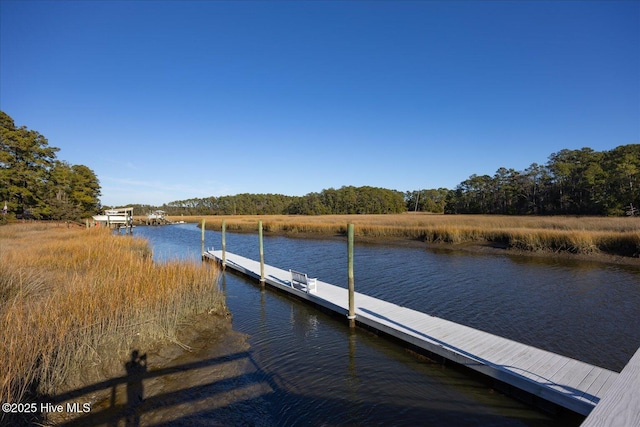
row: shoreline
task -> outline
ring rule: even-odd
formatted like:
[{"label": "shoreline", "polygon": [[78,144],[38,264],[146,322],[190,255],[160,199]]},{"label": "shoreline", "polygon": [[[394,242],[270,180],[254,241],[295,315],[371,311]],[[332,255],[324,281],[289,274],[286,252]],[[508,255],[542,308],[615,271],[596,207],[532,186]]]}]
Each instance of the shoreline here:
[{"label": "shoreline", "polygon": [[[448,243],[444,242],[427,242],[417,239],[398,237],[387,237],[355,236],[356,243],[371,245],[381,245],[437,251],[458,251],[472,253],[515,256],[548,259],[558,258],[569,261],[589,262],[640,267],[640,258],[607,254],[603,252],[587,254],[573,253],[566,251],[560,251],[544,250],[532,251],[508,247],[508,245],[489,241],[479,242]],[[329,234],[313,232],[265,231],[264,236],[279,236],[283,237],[316,240],[325,240],[346,241],[346,235],[333,233]],[[250,234],[257,233],[252,230],[226,230],[231,233]]]},{"label": "shoreline", "polygon": [[[414,240],[415,241],[408,240],[404,242],[399,238],[397,242],[383,243],[394,246],[420,248],[437,251],[456,251],[485,254],[502,255],[548,259],[555,259],[559,258],[568,261],[591,262],[620,265],[624,265],[640,267],[640,258],[627,257],[602,253],[586,254],[578,254],[565,251],[552,251],[548,250],[530,251],[514,248],[510,248],[506,245],[492,242],[481,242],[459,243],[455,244],[447,243],[431,243]],[[383,244],[380,242],[373,241],[365,241],[369,244]]]}]

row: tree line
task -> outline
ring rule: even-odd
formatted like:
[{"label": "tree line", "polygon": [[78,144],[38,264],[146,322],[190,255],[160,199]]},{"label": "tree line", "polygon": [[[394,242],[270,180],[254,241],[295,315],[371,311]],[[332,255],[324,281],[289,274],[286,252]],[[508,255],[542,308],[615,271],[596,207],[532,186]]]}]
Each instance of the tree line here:
[{"label": "tree line", "polygon": [[565,149],[550,155],[546,165],[533,164],[521,172],[513,169],[499,168],[493,176],[485,175],[472,175],[448,193],[444,213],[467,213],[525,215],[612,215],[617,216],[633,213],[640,203],[640,144],[622,145],[610,151],[597,152],[590,148],[575,150]]},{"label": "tree line", "polygon": [[[254,194],[244,193],[231,196],[196,198],[171,202],[159,207],[169,215],[264,215],[286,214],[309,215],[342,214],[371,214],[400,213],[406,211],[406,205],[403,192],[368,186],[359,187],[349,186],[344,186],[339,189],[331,188],[301,196],[288,196],[280,194]],[[157,208],[147,206],[138,206],[142,209],[152,210]]]},{"label": "tree line", "polygon": [[30,130],[23,126],[17,127],[10,116],[0,110],[0,203],[7,208],[2,217],[65,220],[78,220],[100,212],[100,184],[95,174],[89,167],[82,165],[72,165],[67,162],[57,159],[56,154],[60,148],[49,146],[47,139],[37,131]]}]

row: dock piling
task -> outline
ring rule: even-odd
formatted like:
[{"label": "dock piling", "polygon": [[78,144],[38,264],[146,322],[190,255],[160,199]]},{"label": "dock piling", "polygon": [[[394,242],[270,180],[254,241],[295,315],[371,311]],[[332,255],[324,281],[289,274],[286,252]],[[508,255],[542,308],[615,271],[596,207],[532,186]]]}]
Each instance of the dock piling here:
[{"label": "dock piling", "polygon": [[201,224],[201,251],[202,257],[204,257],[205,249],[205,220],[203,217]]},{"label": "dock piling", "polygon": [[258,221],[259,242],[259,246],[260,268],[260,283],[262,288],[264,288],[265,284],[264,267],[264,261],[263,238],[263,225],[262,221]]},{"label": "dock piling", "polygon": [[354,329],[355,326],[355,318],[354,285],[353,260],[354,234],[354,224],[348,224],[348,296],[349,300],[348,307],[348,312],[349,326]]},{"label": "dock piling", "polygon": [[222,269],[225,270],[226,268],[226,220],[222,219],[221,231],[221,235],[222,243],[221,241],[222,253]]}]

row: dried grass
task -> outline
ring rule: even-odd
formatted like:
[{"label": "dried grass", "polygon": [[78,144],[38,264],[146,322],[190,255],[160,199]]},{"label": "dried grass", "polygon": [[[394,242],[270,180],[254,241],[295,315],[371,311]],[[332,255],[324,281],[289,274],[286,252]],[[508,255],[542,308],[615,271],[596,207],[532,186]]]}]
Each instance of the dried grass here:
[{"label": "dried grass", "polygon": [[104,229],[77,230],[43,225],[14,225],[0,226],[0,365],[2,369],[0,380],[0,402],[18,402],[36,386],[38,394],[51,394],[101,378],[114,366],[119,369],[134,345],[140,347],[163,340],[178,341],[177,331],[186,317],[194,313],[212,311],[221,313],[225,310],[224,299],[217,286],[218,270],[210,265],[173,261],[161,264],[153,263],[147,241],[129,236],[114,236]]}]

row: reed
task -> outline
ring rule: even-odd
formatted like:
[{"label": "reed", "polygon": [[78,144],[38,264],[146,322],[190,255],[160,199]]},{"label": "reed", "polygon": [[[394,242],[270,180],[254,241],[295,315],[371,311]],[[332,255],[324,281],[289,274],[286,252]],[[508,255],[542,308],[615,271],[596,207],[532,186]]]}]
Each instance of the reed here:
[{"label": "reed", "polygon": [[[265,232],[282,233],[294,236],[300,234],[335,235],[346,235],[346,223],[355,223],[355,235],[375,239],[413,239],[433,243],[461,244],[466,243],[499,243],[511,248],[527,251],[565,252],[579,254],[596,254],[600,253],[632,257],[640,257],[640,218],[617,217],[549,217],[482,215],[458,215],[412,214],[407,213],[387,215],[335,215],[313,216],[279,215],[257,216],[225,216],[228,231],[256,232],[258,220],[262,220]],[[220,230],[223,217],[207,216],[207,228]],[[196,221],[203,217],[179,217],[187,221]]]},{"label": "reed", "polygon": [[112,235],[105,229],[78,230],[37,225],[9,225],[0,227],[0,239],[2,246],[0,253],[0,365],[2,369],[0,380],[0,402],[17,402],[34,392],[39,395],[53,394],[119,373],[132,348],[145,349],[166,340],[178,342],[178,331],[190,314],[206,312],[224,313],[224,297],[217,289],[217,268],[206,264],[172,261],[159,264],[153,262],[147,242],[143,239]]}]

